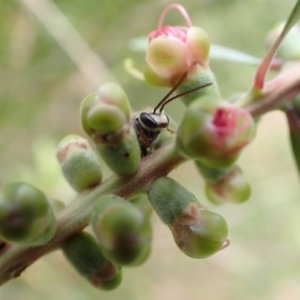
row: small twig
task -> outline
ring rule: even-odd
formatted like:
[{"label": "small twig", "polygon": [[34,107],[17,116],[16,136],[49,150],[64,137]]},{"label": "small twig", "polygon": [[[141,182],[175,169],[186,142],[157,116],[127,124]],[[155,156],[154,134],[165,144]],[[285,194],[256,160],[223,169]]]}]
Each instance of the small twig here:
[{"label": "small twig", "polygon": [[174,142],[170,142],[160,149],[151,155],[147,156],[142,162],[138,172],[134,175],[122,178],[115,175],[94,189],[86,191],[78,195],[78,197],[59,213],[57,229],[56,233],[52,240],[45,245],[35,247],[16,245],[12,245],[11,248],[0,256],[0,285],[18,276],[31,264],[44,255],[60,247],[65,240],[71,236],[83,230],[89,223],[89,216],[94,203],[102,195],[112,193],[123,197],[129,199],[137,193],[147,188],[156,178],[167,175],[175,167],[186,160],[177,152]]},{"label": "small twig", "polygon": [[292,98],[286,96],[300,91],[300,62],[297,62],[292,66],[285,70],[272,80],[266,84],[264,89],[259,97],[252,101],[244,107],[246,109],[255,117],[262,115],[269,111],[276,109],[283,103],[287,101]]}]

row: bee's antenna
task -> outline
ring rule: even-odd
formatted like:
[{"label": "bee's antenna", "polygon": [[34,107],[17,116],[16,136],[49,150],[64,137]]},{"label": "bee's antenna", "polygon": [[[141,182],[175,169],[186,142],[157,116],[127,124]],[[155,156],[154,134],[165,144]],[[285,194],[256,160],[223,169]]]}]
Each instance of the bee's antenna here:
[{"label": "bee's antenna", "polygon": [[[159,111],[160,113],[162,112],[165,105],[170,102],[177,98],[193,92],[199,90],[208,86],[212,85],[214,83],[208,83],[206,84],[205,84],[201,86],[199,86],[190,90],[188,90],[179,94],[176,95],[168,99],[166,99],[166,100],[161,106]],[[157,107],[156,108],[157,110]],[[155,114],[155,111],[154,112]]]},{"label": "bee's antenna", "polygon": [[[168,98],[179,86],[183,81],[185,78],[187,74],[187,72],[185,72],[178,82],[176,84],[167,94],[156,106],[153,111],[153,114],[155,114],[156,110],[162,105],[164,106],[163,102],[167,101],[169,102]],[[162,111],[161,109],[160,111]]]}]

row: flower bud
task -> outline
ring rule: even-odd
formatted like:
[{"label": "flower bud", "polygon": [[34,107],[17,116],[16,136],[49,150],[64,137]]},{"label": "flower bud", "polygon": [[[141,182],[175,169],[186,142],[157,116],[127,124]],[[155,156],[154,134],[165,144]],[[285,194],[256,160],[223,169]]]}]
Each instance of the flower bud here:
[{"label": "flower bud", "polygon": [[237,159],[239,154],[243,147],[249,143],[253,139],[255,132],[255,124],[250,114],[245,110],[236,107],[226,102],[215,102],[210,103],[201,101],[203,99],[198,99],[189,107],[177,132],[177,143],[179,150],[183,151],[188,156],[201,161],[208,166],[213,167],[225,167],[231,165]]},{"label": "flower bud", "polygon": [[[83,128],[90,137],[95,131],[103,133],[113,132],[115,130],[119,130],[123,124],[130,122],[130,107],[128,99],[125,93],[122,88],[118,85],[114,83],[106,83],[99,87],[98,94],[94,93],[83,100],[81,107],[81,119]],[[105,122],[109,123],[105,127]]]},{"label": "flower bud", "polygon": [[108,261],[103,255],[96,241],[92,235],[86,232],[82,232],[75,235],[68,240],[62,247],[63,252],[66,257],[78,272],[90,282],[93,286],[106,290],[110,290],[115,288],[119,286],[121,282],[122,278],[122,273],[120,267],[117,266]]},{"label": "flower bud", "polygon": [[210,182],[218,182],[224,179],[225,176],[230,172],[231,168],[232,167],[219,168],[215,168],[208,166],[205,164],[200,160],[194,160],[196,167],[199,172],[203,177],[205,181]]},{"label": "flower bud", "polygon": [[131,112],[130,111],[130,105],[127,96],[124,91],[119,85],[115,83],[109,82],[109,83],[102,84],[98,90],[98,95],[100,103],[111,105],[117,107],[125,114],[127,121],[129,121]]},{"label": "flower bud", "polygon": [[34,187],[26,183],[21,183],[17,182],[3,186],[0,193],[0,235],[3,240],[33,245],[42,245],[49,241],[54,235],[56,228],[56,221],[54,215],[45,195],[40,191]]},{"label": "flower bud", "polygon": [[75,135],[70,135],[65,138],[59,143],[57,151],[57,158],[59,162],[63,173],[66,179],[72,188],[76,191],[81,191],[92,187],[97,185],[101,183],[102,178],[102,174],[97,156],[96,155],[90,146],[87,140]]},{"label": "flower bud", "polygon": [[94,141],[96,145],[96,148],[103,159],[107,165],[112,171],[121,176],[132,175],[137,171],[140,164],[141,158],[140,149],[135,132],[134,132],[133,128],[129,127],[119,136],[107,136],[107,140],[104,140],[99,137],[95,137]]},{"label": "flower bud", "polygon": [[189,54],[191,57],[191,62],[198,62],[207,63],[209,58],[210,45],[210,41],[208,36],[207,34],[202,28],[193,26],[188,29],[186,39],[186,44]]},{"label": "flower bud", "polygon": [[104,255],[110,260],[117,264],[134,266],[143,263],[148,257],[150,252],[151,232],[151,228],[149,220],[142,211],[124,199],[114,195],[106,195],[99,198],[93,209],[93,212],[91,217],[93,228],[98,239],[98,242]]},{"label": "flower bud", "polygon": [[238,166],[233,166],[227,174],[222,179],[218,181],[212,182],[207,181],[205,189],[206,190],[206,194],[209,200],[213,203],[217,204],[221,204],[225,202],[235,203],[237,204],[242,203],[249,199],[251,193],[251,189],[249,184],[246,180],[241,170]]},{"label": "flower bud", "polygon": [[193,194],[188,191],[171,178],[163,177],[154,181],[148,192],[149,199],[154,209],[163,222],[168,225],[173,235],[174,240],[181,251],[190,256],[196,258],[204,258],[214,254],[222,248],[226,240],[228,232],[227,224],[223,217],[215,213],[209,211],[202,207]]},{"label": "flower bud", "polygon": [[87,122],[90,127],[96,132],[103,134],[107,134],[116,132],[119,130],[128,122],[126,116],[122,110],[115,106],[103,103],[98,103],[92,107],[89,111],[87,117]]},{"label": "flower bud", "polygon": [[89,112],[99,101],[99,100],[96,93],[93,93],[85,98],[82,102],[80,109],[81,116],[81,120],[82,126],[85,132],[90,136],[94,133],[95,130],[89,126],[87,119],[87,116]]},{"label": "flower bud", "polygon": [[[206,33],[204,30],[198,27],[191,27],[165,26],[154,31],[149,34],[149,44],[146,53],[146,59],[148,66],[145,73],[145,79],[152,83],[160,82],[161,85],[172,85],[176,79],[186,72],[188,72],[196,63],[208,69],[207,64],[210,46],[210,42]],[[160,80],[152,80],[156,76],[149,76],[150,73],[149,69],[155,73]]]},{"label": "flower bud", "polygon": [[148,64],[156,74],[160,77],[168,79],[174,77],[174,75],[182,74],[187,71],[188,67],[188,63],[187,59],[186,59],[188,55],[186,46],[184,42],[178,38],[171,35],[168,35],[167,31],[168,27],[161,28],[162,33],[164,29],[164,34],[158,36],[153,39],[151,39],[146,53],[146,60]]},{"label": "flower bud", "polygon": [[83,101],[81,108],[82,125],[87,134],[92,138],[96,145],[97,150],[110,169],[117,174],[122,176],[135,174],[139,166],[141,157],[139,144],[135,133],[132,127],[129,119],[130,111],[129,103],[125,94],[119,86],[112,83],[103,85],[99,89],[99,97],[96,95],[91,95]]}]

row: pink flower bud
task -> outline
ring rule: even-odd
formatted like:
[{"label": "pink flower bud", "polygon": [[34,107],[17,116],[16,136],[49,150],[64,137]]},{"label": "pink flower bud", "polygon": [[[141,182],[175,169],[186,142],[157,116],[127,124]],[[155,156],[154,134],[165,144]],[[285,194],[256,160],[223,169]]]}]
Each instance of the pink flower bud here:
[{"label": "pink flower bud", "polygon": [[[208,37],[205,31],[198,27],[193,26],[184,8],[176,3],[167,7],[163,13],[157,30],[150,32],[149,37],[149,43],[146,55],[146,60],[148,64],[147,75],[150,73],[149,68],[159,77],[160,77],[163,83],[167,80],[171,83],[184,73],[188,72],[195,64],[199,64],[205,67],[207,63],[210,45]],[[188,27],[178,26],[163,26],[161,25],[166,14],[170,8],[177,8],[186,20]],[[150,76],[145,76],[146,80]]]},{"label": "pink flower bud", "polygon": [[200,159],[204,163],[211,166],[217,167],[229,165],[237,158],[242,148],[246,145],[253,139],[255,132],[255,124],[250,114],[245,110],[236,107],[226,102],[212,103],[209,104],[201,101],[197,101],[189,107],[177,133],[180,146],[186,150],[186,154],[196,159]]}]

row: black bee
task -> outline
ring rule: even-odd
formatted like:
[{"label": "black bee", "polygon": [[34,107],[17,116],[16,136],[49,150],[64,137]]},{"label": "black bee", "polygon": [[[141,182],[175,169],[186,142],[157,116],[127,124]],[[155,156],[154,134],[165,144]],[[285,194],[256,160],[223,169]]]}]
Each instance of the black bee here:
[{"label": "black bee", "polygon": [[171,132],[174,132],[168,128],[169,123],[169,119],[167,115],[163,111],[164,106],[175,99],[208,86],[213,84],[209,83],[203,85],[184,92],[170,98],[169,98],[172,93],[177,89],[186,77],[186,72],[184,75],[172,89],[168,93],[156,106],[153,110],[149,110],[135,114],[133,117],[133,126],[137,136],[141,151],[141,156],[144,157],[151,153],[153,144],[155,140],[161,132],[162,130],[166,129]]}]

